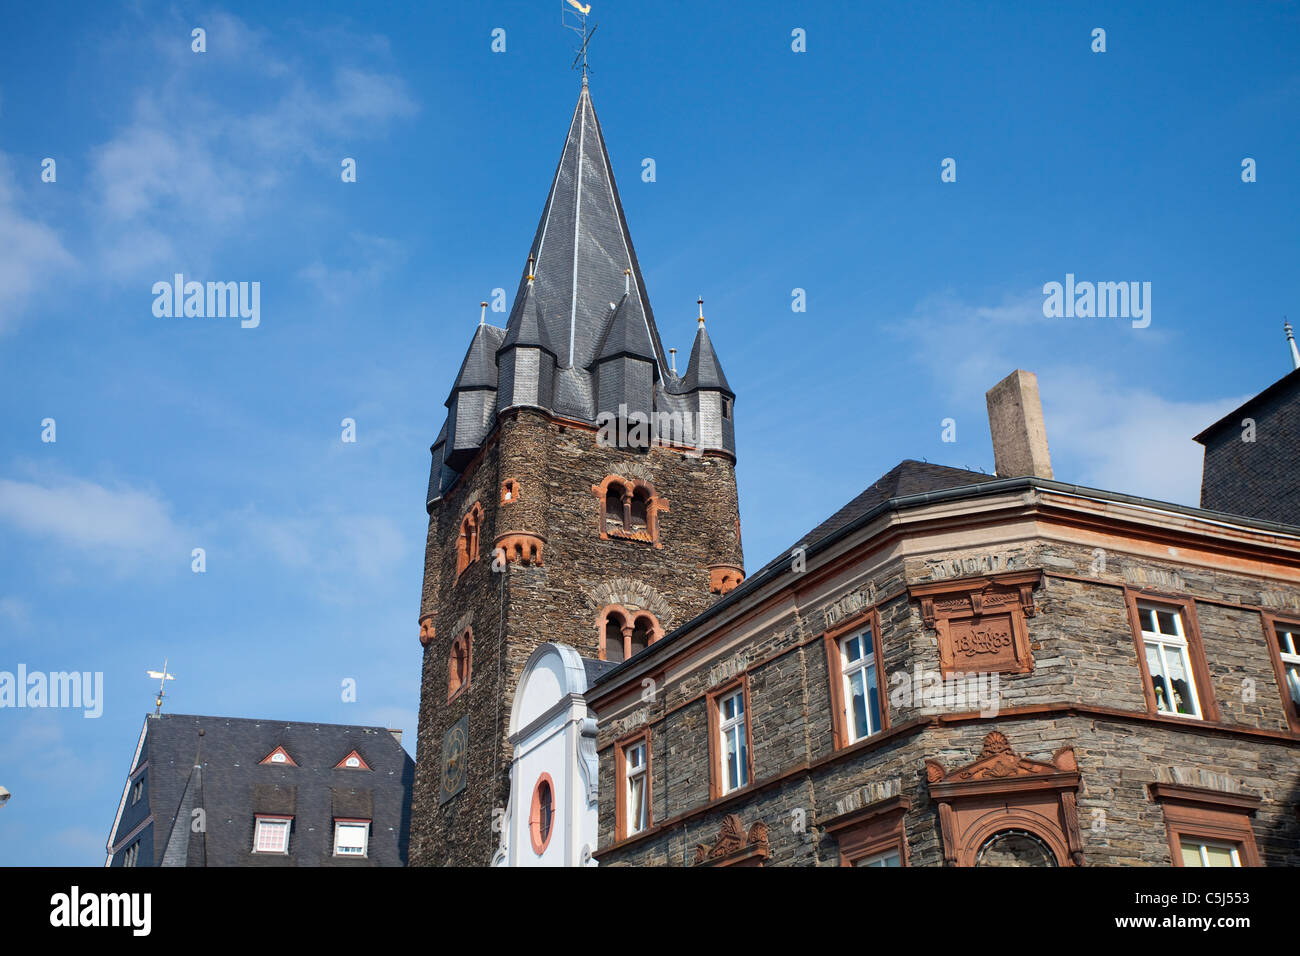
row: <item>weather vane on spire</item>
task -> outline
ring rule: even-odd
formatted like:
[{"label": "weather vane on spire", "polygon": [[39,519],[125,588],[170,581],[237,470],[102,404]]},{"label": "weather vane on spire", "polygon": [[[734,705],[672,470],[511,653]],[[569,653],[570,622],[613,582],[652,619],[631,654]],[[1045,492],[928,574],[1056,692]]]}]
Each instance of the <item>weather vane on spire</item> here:
[{"label": "weather vane on spire", "polygon": [[175,680],[174,676],[167,672],[167,659],[165,659],[163,671],[148,670],[146,673],[148,677],[159,680],[160,684],[159,690],[156,699],[156,707],[155,716],[160,716],[163,700],[166,695],[164,690],[165,680]]},{"label": "weather vane on spire", "polygon": [[562,0],[562,23],[564,27],[578,34],[581,38],[581,44],[571,68],[576,69],[581,62],[583,83],[586,85],[588,71],[587,54],[588,43],[599,24],[593,25],[589,32],[587,28],[587,17],[591,9],[591,4],[583,4],[575,0]]}]

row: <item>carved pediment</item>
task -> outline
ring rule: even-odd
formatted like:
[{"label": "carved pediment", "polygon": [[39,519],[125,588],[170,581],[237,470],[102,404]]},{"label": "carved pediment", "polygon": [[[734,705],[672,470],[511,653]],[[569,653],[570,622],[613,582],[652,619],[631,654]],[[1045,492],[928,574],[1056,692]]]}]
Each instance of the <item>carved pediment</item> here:
[{"label": "carved pediment", "polygon": [[704,844],[696,844],[695,865],[731,865],[744,862],[757,863],[768,857],[770,850],[766,824],[760,820],[754,823],[747,833],[740,817],[734,814],[727,814],[723,819],[716,841],[711,847]]},{"label": "carved pediment", "polygon": [[1065,747],[1055,752],[1051,763],[1029,759],[1016,754],[1003,734],[995,730],[986,736],[979,758],[971,764],[948,772],[938,760],[925,761],[928,782],[932,784],[1025,777],[1076,771],[1077,765],[1072,747]]}]

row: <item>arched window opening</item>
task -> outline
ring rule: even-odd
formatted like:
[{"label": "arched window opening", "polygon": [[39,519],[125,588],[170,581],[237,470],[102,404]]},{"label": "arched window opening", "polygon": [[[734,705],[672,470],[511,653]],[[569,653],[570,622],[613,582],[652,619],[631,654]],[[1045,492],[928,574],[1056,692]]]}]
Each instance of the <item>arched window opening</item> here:
[{"label": "arched window opening", "polygon": [[624,529],[624,503],[625,491],[623,486],[618,483],[611,483],[607,489],[605,497],[604,518],[606,531],[615,531]]},{"label": "arched window opening", "polygon": [[648,647],[655,639],[655,633],[656,629],[652,618],[647,615],[642,615],[637,617],[630,641],[629,656],[634,655]]},{"label": "arched window opening", "polygon": [[1025,830],[1013,829],[994,834],[981,847],[975,861],[975,866],[1024,867],[1054,867],[1058,865],[1054,855],[1051,850],[1041,838]]},{"label": "arched window opening", "polygon": [[472,636],[471,632],[467,631],[452,643],[449,654],[448,671],[448,698],[449,702],[463,691],[469,685],[471,674],[471,666]]},{"label": "arched window opening", "polygon": [[649,527],[650,499],[650,494],[645,488],[638,488],[633,495],[630,505],[630,517],[628,531],[646,533]]},{"label": "arched window opening", "polygon": [[617,613],[611,612],[606,618],[604,626],[604,650],[603,659],[612,662],[621,662],[625,659],[623,631],[623,620]]}]

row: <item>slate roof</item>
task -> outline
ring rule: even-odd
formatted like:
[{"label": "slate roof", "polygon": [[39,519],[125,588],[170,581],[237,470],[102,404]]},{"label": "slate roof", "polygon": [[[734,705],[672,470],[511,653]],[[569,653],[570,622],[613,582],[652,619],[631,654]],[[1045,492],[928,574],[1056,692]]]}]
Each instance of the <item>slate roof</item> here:
[{"label": "slate roof", "polygon": [[[669,368],[625,216],[602,131],[585,79],[534,236],[505,328],[479,325],[446,403],[455,418],[462,396],[475,389],[494,389],[503,400],[498,407],[465,398],[453,435],[445,427],[431,449],[433,456],[427,503],[439,498],[492,430],[497,412],[515,402],[539,406],[563,417],[598,425],[602,400],[614,411],[624,398],[633,411],[653,411],[636,403],[653,403],[653,410],[674,412],[694,430],[683,443],[735,452],[732,422],[715,421],[715,405],[699,406],[691,392],[698,389],[730,390],[707,333],[698,333],[688,369],[681,377]],[[535,362],[514,363],[501,353],[515,347],[539,349],[555,357],[555,372],[538,375]],[[647,385],[641,363],[607,361],[622,357],[648,361],[654,369]],[[522,388],[513,387],[515,375],[530,376]]]},{"label": "slate roof", "polygon": [[[245,866],[401,866],[406,865],[414,763],[391,732],[384,728],[173,714],[148,717],[137,767],[146,764],[147,809],[152,816],[151,854],[142,853],[138,865]],[[254,814],[291,814],[294,818],[287,855],[253,854]],[[333,857],[333,821],[336,816],[372,819],[366,858]],[[333,769],[355,749],[371,770]],[[259,763],[281,745],[297,766]],[[109,839],[110,848],[130,832],[134,821],[123,815]],[[199,833],[190,825],[195,809],[202,809],[206,827]]]},{"label": "slate roof", "polygon": [[1290,372],[1241,405],[1204,429],[1194,437],[1194,441],[1205,445],[1215,437],[1217,433],[1227,427],[1237,430],[1241,429],[1241,420],[1249,412],[1273,400],[1300,389],[1300,368]]},{"label": "slate roof", "polygon": [[684,390],[689,391],[699,388],[712,388],[722,390],[735,396],[724,375],[719,361],[705,327],[702,323],[698,329],[691,353],[686,374],[684,378]]},{"label": "slate roof", "polygon": [[975,471],[908,459],[901,462],[837,511],[806,534],[793,546],[771,561],[750,578],[757,577],[775,565],[788,562],[793,548],[801,544],[808,548],[875,508],[888,499],[997,480],[997,476]]}]

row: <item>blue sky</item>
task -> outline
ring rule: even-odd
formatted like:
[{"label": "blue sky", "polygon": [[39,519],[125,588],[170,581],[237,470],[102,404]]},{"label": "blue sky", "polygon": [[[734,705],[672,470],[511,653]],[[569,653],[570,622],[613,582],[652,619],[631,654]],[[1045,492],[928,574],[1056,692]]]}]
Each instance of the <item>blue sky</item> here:
[{"label": "blue sky", "polygon": [[[518,279],[579,89],[557,0],[454,4],[22,4],[7,10],[0,57],[0,670],[104,672],[104,711],[96,720],[71,710],[0,710],[0,782],[15,794],[0,814],[0,864],[98,864],[153,686],[143,672],[170,658],[172,711],[404,727],[414,748],[420,653],[417,637],[429,448],[483,299]],[[1295,3],[1050,4],[594,3],[591,86],[664,343],[689,351],[699,294],[736,399],[738,472],[747,566],[755,569],[905,456],[992,470],[983,392],[1016,366],[1038,373],[1057,478],[1194,505],[1201,457],[1190,436],[1290,369],[1280,323],[1300,319],[1293,278],[1299,254],[1300,12]],[[200,279],[261,282],[261,324],[154,317],[152,285],[179,272]],[[1079,279],[1152,283],[1152,321],[1043,318],[1043,283]],[[340,182],[341,158],[357,159],[357,183]],[[190,52],[193,27],[207,29],[207,53]],[[357,443],[340,441],[342,418],[356,419]],[[1241,182],[1242,158],[1256,159],[1258,182]],[[939,181],[944,157],[957,160],[957,182]],[[206,549],[207,572],[191,573],[194,547]],[[942,419],[956,420],[957,442],[941,442]],[[1091,52],[1093,28],[1106,29],[1106,53]],[[43,158],[56,159],[57,181],[41,182]],[[44,418],[55,418],[57,442],[41,442]],[[806,289],[807,312],[791,311],[794,288]],[[792,29],[805,29],[807,52],[792,52]],[[493,29],[506,30],[506,52],[491,52]],[[656,160],[656,182],[640,180],[645,157]],[[357,681],[357,701],[341,700],[344,679]]]}]

